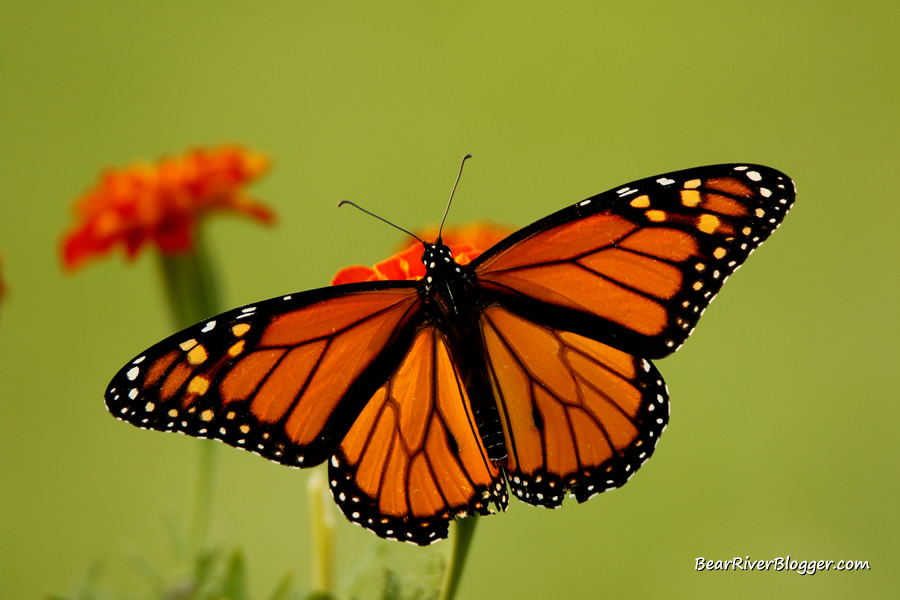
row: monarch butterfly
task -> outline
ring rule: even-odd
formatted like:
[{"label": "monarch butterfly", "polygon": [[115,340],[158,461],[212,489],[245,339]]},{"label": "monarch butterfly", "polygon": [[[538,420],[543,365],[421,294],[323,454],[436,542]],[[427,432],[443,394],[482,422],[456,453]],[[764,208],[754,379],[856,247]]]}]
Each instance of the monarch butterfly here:
[{"label": "monarch butterfly", "polygon": [[558,508],[567,492],[581,503],[602,491],[622,486],[651,455],[669,416],[667,387],[651,360],[677,351],[728,276],[778,227],[794,201],[795,189],[789,177],[764,165],[728,164],[690,169],[643,179],[578,202],[517,231],[465,265],[457,264],[441,239],[423,245],[424,278],[346,284],[278,297],[223,313],[166,338],[127,363],[112,380],[104,397],[110,413],[139,427],[216,439],[291,467],[308,467],[327,461],[332,495],[348,519],[384,537],[425,545],[447,536],[449,522],[459,516],[506,510],[509,492],[528,504]]}]

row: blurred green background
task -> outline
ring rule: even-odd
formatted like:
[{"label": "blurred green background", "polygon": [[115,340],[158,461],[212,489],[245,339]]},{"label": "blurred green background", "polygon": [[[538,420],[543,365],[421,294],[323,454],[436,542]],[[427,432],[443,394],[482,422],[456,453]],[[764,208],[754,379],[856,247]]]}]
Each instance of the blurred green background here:
[{"label": "blurred green background", "polygon": [[[625,488],[554,512],[513,502],[507,514],[481,520],[460,598],[697,597],[892,597],[898,588],[898,312],[900,81],[897,3],[793,2],[454,2],[437,5],[406,2],[3,2],[0,6],[0,246],[9,295],[0,306],[0,597],[8,600],[71,592],[94,564],[103,564],[101,587],[117,597],[147,597],[150,588],[132,566],[137,554],[164,568],[173,562],[166,522],[188,520],[198,441],[138,430],[110,418],[101,399],[108,380],[128,358],[172,331],[152,254],[127,264],[119,254],[67,276],[61,272],[58,247],[74,198],[93,183],[101,168],[234,140],[270,154],[274,170],[251,190],[279,212],[274,230],[237,218],[214,218],[207,227],[230,306],[324,285],[341,266],[378,262],[403,239],[399,233],[355,211],[335,209],[337,200],[350,198],[410,229],[439,221],[461,154],[473,152],[448,221],[458,224],[484,220],[520,226],[599,191],[664,171],[719,162],[754,161],[780,168],[797,180],[798,202],[780,230],[728,284],[682,352],[658,363],[671,391],[672,419],[654,457]],[[291,571],[299,587],[310,584],[306,473],[221,446],[212,539],[246,551],[253,592],[260,597]],[[418,569],[422,550],[378,538],[338,520],[338,589],[346,589],[369,556],[384,555],[400,573]],[[758,558],[870,560],[870,572],[795,573],[694,571],[695,558]],[[423,552],[445,553],[448,543]]]}]

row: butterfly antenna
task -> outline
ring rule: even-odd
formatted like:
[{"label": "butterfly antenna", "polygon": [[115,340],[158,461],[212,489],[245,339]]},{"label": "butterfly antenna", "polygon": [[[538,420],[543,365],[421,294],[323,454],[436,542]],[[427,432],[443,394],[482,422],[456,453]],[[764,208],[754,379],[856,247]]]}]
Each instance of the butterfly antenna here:
[{"label": "butterfly antenna", "polygon": [[348,204],[369,215],[376,218],[409,235],[425,246],[426,244],[423,240],[414,234],[382,217],[363,208],[351,201],[347,200],[342,200],[338,203],[338,207]]},{"label": "butterfly antenna", "polygon": [[456,189],[460,180],[464,164],[467,159],[472,158],[472,154],[466,153],[462,159],[456,180],[454,184],[439,228],[439,232],[437,242],[440,243],[441,239],[441,233],[444,223],[449,212],[449,209]]}]

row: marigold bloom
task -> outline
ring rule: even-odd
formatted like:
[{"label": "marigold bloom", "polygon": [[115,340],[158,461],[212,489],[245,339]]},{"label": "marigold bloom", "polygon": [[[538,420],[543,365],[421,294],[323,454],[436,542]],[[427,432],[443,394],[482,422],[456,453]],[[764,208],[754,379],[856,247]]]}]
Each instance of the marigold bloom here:
[{"label": "marigold bloom", "polygon": [[155,164],[139,163],[123,169],[110,169],[103,173],[96,184],[76,201],[74,209],[78,223],[63,236],[63,261],[67,268],[74,269],[91,257],[107,253],[116,245],[123,244],[128,258],[133,258],[144,244],[153,242],[164,253],[186,252],[192,248],[195,224],[203,214],[216,211],[232,211],[242,213],[266,224],[273,222],[274,212],[245,194],[243,188],[266,172],[270,164],[267,158],[237,146],[224,146],[218,148],[193,150],[180,157],[162,159]]},{"label": "marigold bloom", "polygon": [[[418,280],[425,276],[426,270],[421,260],[423,249],[419,242],[413,242],[396,254],[372,267],[360,266],[352,266],[340,270],[332,280],[332,285],[351,283],[365,281],[388,280]],[[467,227],[446,229],[442,235],[442,242],[451,249],[454,260],[461,265],[468,264],[482,253],[511,233],[513,229],[489,225],[472,225]],[[437,230],[418,236],[427,240],[437,238]]]}]

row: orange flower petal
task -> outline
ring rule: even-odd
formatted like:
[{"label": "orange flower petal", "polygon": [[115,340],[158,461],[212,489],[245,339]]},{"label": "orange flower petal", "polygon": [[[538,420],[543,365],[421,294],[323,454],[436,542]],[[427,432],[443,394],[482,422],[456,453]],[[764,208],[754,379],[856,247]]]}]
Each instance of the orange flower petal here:
[{"label": "orange flower petal", "polygon": [[352,283],[377,279],[374,269],[367,267],[358,265],[344,268],[336,274],[332,281],[332,285],[339,285],[348,283]]},{"label": "orange flower petal", "polygon": [[111,169],[101,174],[95,186],[78,199],[74,207],[77,224],[62,237],[63,264],[73,270],[89,259],[110,252],[115,246],[122,246],[128,258],[133,258],[144,245],[151,244],[168,253],[189,251],[193,245],[193,233],[200,218],[208,212],[237,212],[267,224],[274,222],[275,215],[269,208],[243,193],[244,187],[264,174],[269,169],[269,160],[264,156],[233,145],[218,148],[194,150],[180,157],[162,159],[155,164],[138,163],[123,169]]},{"label": "orange flower petal", "polygon": [[[420,243],[416,242],[404,247],[401,251],[382,262],[377,263],[373,268],[361,266],[352,266],[340,270],[331,281],[333,285],[363,281],[386,280],[418,280],[425,276],[426,269],[421,260],[423,249]],[[443,243],[450,247],[454,258],[460,264],[468,264],[483,252],[513,232],[510,228],[481,224],[460,228],[452,228],[444,231],[442,237]],[[423,239],[434,239],[438,235],[435,229],[420,235]]]}]

